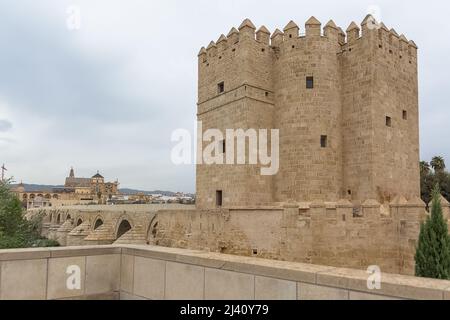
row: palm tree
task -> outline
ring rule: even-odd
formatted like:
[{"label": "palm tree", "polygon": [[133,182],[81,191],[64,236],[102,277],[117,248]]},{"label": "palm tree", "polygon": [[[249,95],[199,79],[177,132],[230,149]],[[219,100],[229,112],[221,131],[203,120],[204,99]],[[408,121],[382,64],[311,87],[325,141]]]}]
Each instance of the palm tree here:
[{"label": "palm tree", "polygon": [[421,161],[420,164],[420,172],[423,177],[423,175],[427,175],[431,172],[430,171],[431,168],[429,163],[425,161]]},{"label": "palm tree", "polygon": [[445,167],[445,162],[444,158],[440,156],[435,156],[437,157],[433,157],[433,158],[430,164],[431,164],[431,166],[435,171],[436,172],[441,172],[445,170],[446,166]]}]

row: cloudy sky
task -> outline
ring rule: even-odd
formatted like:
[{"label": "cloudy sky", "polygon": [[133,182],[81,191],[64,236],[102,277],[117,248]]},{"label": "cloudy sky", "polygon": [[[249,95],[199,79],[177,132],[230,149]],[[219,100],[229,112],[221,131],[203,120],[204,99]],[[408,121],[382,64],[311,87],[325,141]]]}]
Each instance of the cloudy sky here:
[{"label": "cloudy sky", "polygon": [[[344,29],[354,20],[360,23],[368,11],[376,11],[388,27],[392,27],[418,43],[420,58],[421,157],[426,160],[437,154],[445,156],[450,165],[450,106],[450,89],[448,75],[450,68],[450,27],[447,17],[450,7],[446,1],[313,1],[214,0],[180,1],[127,0],[0,0],[0,165],[4,162],[16,180],[31,183],[61,184],[71,167],[75,167],[77,176],[90,176],[98,170],[109,180],[119,179],[122,186],[149,190],[162,189],[191,192],[195,190],[195,168],[191,166],[176,166],[171,163],[170,152],[173,144],[170,140],[173,129],[184,128],[193,131],[196,111],[197,54],[199,49],[248,17],[259,27],[263,23],[271,30],[284,27],[291,18],[301,26],[312,14],[325,23],[331,18]],[[80,10],[81,24],[78,30],[68,29],[68,19],[76,9]]]}]

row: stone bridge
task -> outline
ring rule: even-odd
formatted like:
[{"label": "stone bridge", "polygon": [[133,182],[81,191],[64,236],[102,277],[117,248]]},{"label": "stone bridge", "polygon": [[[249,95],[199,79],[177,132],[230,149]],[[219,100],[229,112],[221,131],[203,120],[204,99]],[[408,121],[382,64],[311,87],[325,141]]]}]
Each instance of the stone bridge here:
[{"label": "stone bridge", "polygon": [[43,220],[42,235],[52,239],[56,240],[63,246],[96,245],[119,244],[150,244],[153,229],[157,226],[156,216],[159,210],[194,210],[195,206],[175,204],[154,204],[148,205],[80,206],[55,207],[42,209],[33,209],[28,212],[28,217],[38,214],[43,215]]}]

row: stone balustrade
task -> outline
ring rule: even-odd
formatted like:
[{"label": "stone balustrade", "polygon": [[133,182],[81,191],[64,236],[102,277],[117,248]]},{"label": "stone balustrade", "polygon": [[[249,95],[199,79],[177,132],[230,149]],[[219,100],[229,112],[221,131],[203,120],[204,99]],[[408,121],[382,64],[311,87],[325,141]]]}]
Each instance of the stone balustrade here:
[{"label": "stone balustrade", "polygon": [[[0,250],[0,299],[155,299],[189,299],[274,300],[278,299],[305,300],[333,299],[344,300],[391,299],[450,299],[450,281],[426,279],[382,273],[381,290],[370,290],[367,285],[368,275],[365,271],[260,259],[181,249],[130,245],[108,245],[59,248],[4,250]],[[68,290],[67,285],[71,266],[79,266],[80,275],[80,289]]]}]

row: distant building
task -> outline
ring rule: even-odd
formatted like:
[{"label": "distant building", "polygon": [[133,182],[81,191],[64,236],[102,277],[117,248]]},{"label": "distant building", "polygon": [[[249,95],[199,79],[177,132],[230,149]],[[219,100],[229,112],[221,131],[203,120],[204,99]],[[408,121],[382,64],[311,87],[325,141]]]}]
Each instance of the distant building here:
[{"label": "distant building", "polygon": [[41,190],[35,191],[26,190],[22,182],[13,190],[22,202],[25,209],[68,205],[89,204],[104,204],[114,196],[118,195],[119,182],[105,182],[104,178],[99,172],[90,178],[83,178],[75,177],[74,169],[72,167],[68,176],[65,180],[64,188],[54,188],[50,190]]},{"label": "distant building", "polygon": [[113,196],[119,194],[118,188],[119,184],[119,181],[111,182],[106,182],[103,176],[99,172],[90,178],[81,178],[75,177],[74,169],[71,168],[69,176],[65,181],[65,188],[73,189],[74,193],[81,196],[87,200],[98,200],[102,203],[104,203]]}]

